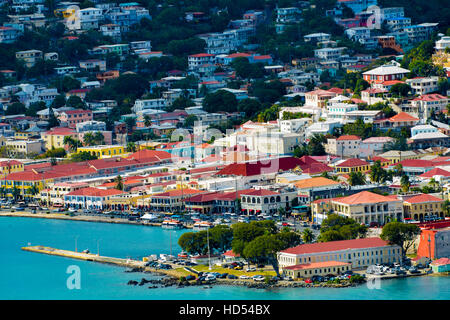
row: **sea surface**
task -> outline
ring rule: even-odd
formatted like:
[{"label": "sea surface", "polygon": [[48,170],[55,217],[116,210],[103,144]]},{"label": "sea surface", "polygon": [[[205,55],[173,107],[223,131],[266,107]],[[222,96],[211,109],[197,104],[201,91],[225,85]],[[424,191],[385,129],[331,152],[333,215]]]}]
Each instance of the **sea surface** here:
[{"label": "sea surface", "polygon": [[[29,245],[42,245],[75,251],[75,242],[79,251],[86,249],[104,256],[139,258],[152,254],[169,253],[178,254],[181,250],[176,243],[178,238],[185,230],[167,230],[157,227],[31,218],[7,217],[0,217],[0,299],[58,299],[95,299],[99,300],[112,299],[141,299],[168,300],[191,299],[198,300],[255,299],[260,300],[275,299],[296,299],[369,300],[450,299],[450,277],[442,276],[428,276],[380,281],[369,288],[366,284],[357,287],[345,288],[279,288],[270,290],[228,286],[214,286],[209,289],[198,287],[148,289],[146,284],[142,287],[126,285],[129,280],[135,280],[157,278],[157,275],[138,273],[125,273],[124,268],[120,267],[23,251],[19,248]],[[80,289],[72,289],[67,284],[72,274],[66,271],[74,266],[78,267],[80,272]]]}]

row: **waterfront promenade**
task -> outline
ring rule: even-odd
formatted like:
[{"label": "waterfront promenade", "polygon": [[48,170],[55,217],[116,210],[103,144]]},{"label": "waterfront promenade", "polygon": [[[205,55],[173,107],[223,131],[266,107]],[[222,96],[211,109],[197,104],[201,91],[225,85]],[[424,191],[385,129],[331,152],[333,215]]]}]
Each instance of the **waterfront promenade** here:
[{"label": "waterfront promenade", "polygon": [[116,223],[117,224],[126,224],[150,226],[161,226],[161,223],[148,222],[132,221],[122,218],[117,218],[119,217],[112,218],[108,216],[99,216],[77,215],[72,215],[72,216],[61,213],[40,213],[18,212],[0,212],[0,216],[11,217],[22,217],[39,218],[52,219],[69,220],[91,222]]}]

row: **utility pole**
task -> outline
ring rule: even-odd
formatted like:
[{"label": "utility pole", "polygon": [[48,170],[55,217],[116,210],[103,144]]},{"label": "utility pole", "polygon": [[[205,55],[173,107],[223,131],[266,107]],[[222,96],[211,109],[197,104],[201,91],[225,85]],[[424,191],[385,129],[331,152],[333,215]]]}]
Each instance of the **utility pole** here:
[{"label": "utility pole", "polygon": [[210,252],[209,237],[209,227],[207,227],[207,236],[208,252],[208,257],[209,269],[211,272],[212,268],[211,265]]}]

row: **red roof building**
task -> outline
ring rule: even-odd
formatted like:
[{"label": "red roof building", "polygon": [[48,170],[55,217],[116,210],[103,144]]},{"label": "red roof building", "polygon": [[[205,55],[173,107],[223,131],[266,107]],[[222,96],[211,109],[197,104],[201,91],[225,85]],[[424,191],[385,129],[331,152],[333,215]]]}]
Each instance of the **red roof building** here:
[{"label": "red roof building", "polygon": [[[309,244],[302,244],[298,246],[286,249],[279,252],[277,256],[281,270],[288,268],[300,270],[304,268],[297,265],[302,265],[316,263],[331,263],[340,262],[351,263],[353,268],[365,268],[370,265],[378,263],[388,263],[399,262],[401,259],[401,248],[396,245],[392,245],[378,237],[367,238],[325,242],[321,242]],[[326,272],[332,274],[334,272]]]}]

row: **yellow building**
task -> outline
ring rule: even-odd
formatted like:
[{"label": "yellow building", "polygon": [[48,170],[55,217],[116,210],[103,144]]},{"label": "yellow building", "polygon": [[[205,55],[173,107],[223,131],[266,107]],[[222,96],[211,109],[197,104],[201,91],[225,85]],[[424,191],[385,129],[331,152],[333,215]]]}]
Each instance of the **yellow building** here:
[{"label": "yellow building", "polygon": [[53,148],[64,148],[64,137],[69,136],[77,140],[78,136],[78,135],[75,130],[63,127],[57,127],[42,133],[41,136],[45,143],[45,148],[46,150],[50,150]]},{"label": "yellow building", "polygon": [[96,146],[92,146],[80,147],[77,149],[77,153],[83,152],[87,152],[98,157],[98,159],[114,157],[119,156],[124,156],[128,155],[126,148],[122,145],[98,145]]},{"label": "yellow building", "polygon": [[338,275],[343,274],[343,273],[352,269],[352,264],[350,263],[338,261],[327,261],[323,262],[318,262],[302,264],[284,267],[283,270],[283,275],[292,277],[295,280],[299,279],[310,278],[313,276],[324,276],[329,274]]},{"label": "yellow building", "polygon": [[42,173],[38,173],[31,170],[30,171],[16,172],[9,174],[5,179],[1,180],[0,185],[5,190],[7,197],[14,197],[14,192],[15,188],[17,191],[16,197],[19,199],[32,198],[38,196],[40,192],[49,184],[54,183],[54,177],[47,177]]},{"label": "yellow building", "polygon": [[421,221],[427,216],[436,216],[443,217],[445,216],[443,206],[444,208],[444,200],[435,196],[428,194],[419,194],[421,195],[414,196],[405,200],[403,205],[404,207],[405,217],[410,218],[417,221]]},{"label": "yellow building", "polygon": [[27,132],[15,132],[14,137],[14,139],[19,140],[26,140],[30,138],[32,135],[33,137],[33,133]]},{"label": "yellow building", "polygon": [[323,204],[319,201],[315,201],[312,206],[312,211],[313,221],[320,223],[327,218],[328,213],[332,213],[354,219],[359,223],[363,223],[369,226],[371,222],[376,222],[379,224],[384,224],[395,219],[399,220],[403,220],[403,201],[393,196],[385,196],[366,191],[363,191],[349,196],[330,199],[328,203],[323,199]]},{"label": "yellow building", "polygon": [[11,173],[16,172],[24,171],[24,164],[16,160],[7,160],[9,161],[4,161],[0,162],[0,177],[3,178],[7,175]]},{"label": "yellow building", "polygon": [[367,162],[363,160],[356,158],[351,158],[337,165],[336,166],[336,172],[340,174],[348,174],[352,172],[366,172],[370,170],[371,165]]}]

